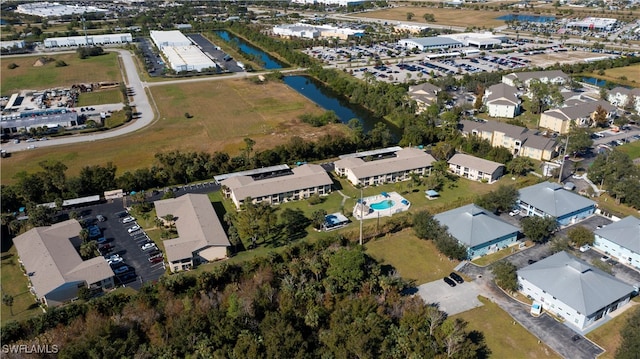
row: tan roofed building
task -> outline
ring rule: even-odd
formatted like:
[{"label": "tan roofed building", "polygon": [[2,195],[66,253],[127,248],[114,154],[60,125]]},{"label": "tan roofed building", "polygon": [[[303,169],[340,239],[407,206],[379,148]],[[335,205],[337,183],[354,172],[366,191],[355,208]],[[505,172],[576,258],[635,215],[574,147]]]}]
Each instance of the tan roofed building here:
[{"label": "tan roofed building", "polygon": [[174,216],[174,220],[179,238],[164,240],[166,258],[172,272],[187,270],[202,262],[207,262],[227,258],[227,247],[231,245],[207,195],[203,194],[186,194],[177,198],[155,201],[156,215],[161,219],[169,214]]},{"label": "tan roofed building", "polygon": [[409,87],[408,94],[412,100],[416,101],[417,108],[415,112],[419,113],[423,112],[437,100],[437,95],[442,90],[438,87],[429,83],[425,83]]},{"label": "tan roofed building", "polygon": [[305,164],[292,169],[290,174],[280,174],[279,176],[262,179],[255,179],[250,176],[238,176],[227,178],[221,182],[223,192],[227,197],[231,198],[238,210],[244,202],[246,198],[251,198],[253,203],[266,202],[270,204],[277,204],[292,200],[296,200],[308,198],[315,194],[324,195],[330,194],[331,190],[332,181],[325,169],[318,165],[312,164]]},{"label": "tan roofed building", "polygon": [[354,185],[359,185],[367,186],[381,184],[389,182],[397,182],[410,179],[410,173],[416,173],[420,175],[425,175],[429,173],[435,159],[429,154],[420,149],[412,148],[404,148],[395,152],[395,156],[371,161],[366,161],[361,158],[355,157],[344,158],[334,163],[336,173],[340,176],[344,176]]},{"label": "tan roofed building", "polygon": [[597,110],[600,105],[607,113],[607,118],[611,118],[616,109],[606,101],[602,100],[597,101],[588,102],[566,107],[548,110],[541,114],[540,121],[540,127],[549,129],[562,134],[569,133],[572,121],[578,126],[588,126],[593,122],[593,118]]},{"label": "tan roofed building", "polygon": [[528,88],[530,83],[533,79],[536,79],[543,83],[554,84],[558,84],[560,85],[566,83],[569,79],[568,75],[559,70],[552,70],[550,71],[517,72],[506,75],[502,77],[502,83],[512,86],[517,86],[523,85]]},{"label": "tan roofed building", "polygon": [[31,292],[44,304],[50,307],[58,306],[77,298],[79,288],[86,287],[93,289],[106,289],[114,287],[114,274],[104,257],[97,257],[86,260],[82,259],[74,245],[79,246],[82,241],[78,236],[82,228],[78,222],[73,219],[45,227],[36,227],[21,235],[17,236],[13,240],[22,264],[30,281]]},{"label": "tan roofed building", "polygon": [[477,181],[485,181],[489,183],[493,183],[503,176],[505,168],[503,164],[491,161],[465,154],[455,154],[448,162],[450,171],[455,174],[462,177]]}]

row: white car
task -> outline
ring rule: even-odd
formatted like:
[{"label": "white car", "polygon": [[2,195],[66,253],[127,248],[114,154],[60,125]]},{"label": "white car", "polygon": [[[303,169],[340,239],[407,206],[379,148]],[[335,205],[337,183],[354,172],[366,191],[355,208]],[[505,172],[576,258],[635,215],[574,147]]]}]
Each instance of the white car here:
[{"label": "white car", "polygon": [[509,212],[509,216],[513,216],[512,217],[517,215],[520,214],[520,210],[516,209],[514,210],[513,210]]},{"label": "white car", "polygon": [[128,229],[128,233],[132,233],[137,231],[141,229],[142,228],[138,225],[135,225],[129,228]]},{"label": "white car", "polygon": [[607,262],[610,258],[610,257],[606,255],[604,256],[603,256],[599,259],[603,262]]},{"label": "white car", "polygon": [[141,250],[145,251],[156,247],[155,243],[147,243],[141,246]]},{"label": "white car", "polygon": [[115,254],[111,255],[107,257],[104,258],[108,261],[111,260],[113,260],[119,258],[121,258],[119,254]]},{"label": "white car", "polygon": [[135,218],[131,216],[128,216],[122,219],[122,223],[125,224],[133,222],[136,220]]},{"label": "white car", "polygon": [[580,253],[581,252],[585,252],[589,250],[591,248],[590,245],[587,244],[582,246],[579,248]]},{"label": "white car", "polygon": [[107,260],[108,264],[111,265],[121,263],[123,262],[123,259],[120,257],[116,258],[115,258]]}]

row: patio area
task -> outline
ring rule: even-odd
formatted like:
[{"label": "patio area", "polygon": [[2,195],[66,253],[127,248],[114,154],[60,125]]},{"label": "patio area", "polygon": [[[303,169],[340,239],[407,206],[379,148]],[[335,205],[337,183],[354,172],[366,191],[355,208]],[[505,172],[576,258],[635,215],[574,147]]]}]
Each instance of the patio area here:
[{"label": "patio area", "polygon": [[382,216],[391,216],[394,214],[406,211],[410,208],[411,203],[399,194],[396,192],[383,192],[379,195],[366,197],[358,201],[354,207],[353,214],[354,218],[359,219],[369,219],[378,218]]}]

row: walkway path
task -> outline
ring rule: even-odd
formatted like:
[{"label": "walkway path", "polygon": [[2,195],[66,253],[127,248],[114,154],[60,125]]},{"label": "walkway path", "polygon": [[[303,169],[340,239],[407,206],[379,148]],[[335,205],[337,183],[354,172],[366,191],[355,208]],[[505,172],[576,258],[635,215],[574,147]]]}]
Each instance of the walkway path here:
[{"label": "walkway path", "polygon": [[341,192],[341,190],[336,191],[343,197],[341,203],[341,208],[343,208],[346,201],[346,200],[352,198],[348,196]]}]

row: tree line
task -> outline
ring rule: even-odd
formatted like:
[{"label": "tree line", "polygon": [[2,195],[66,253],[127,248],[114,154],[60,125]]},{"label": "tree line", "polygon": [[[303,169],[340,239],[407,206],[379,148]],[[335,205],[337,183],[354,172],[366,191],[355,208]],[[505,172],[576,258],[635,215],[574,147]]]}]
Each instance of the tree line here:
[{"label": "tree line", "polygon": [[2,327],[1,342],[34,344],[42,341],[59,346],[59,358],[146,356],[160,357],[273,358],[357,357],[364,358],[450,357],[461,358],[486,358],[490,353],[482,332],[468,330],[466,321],[449,317],[436,306],[425,304],[421,298],[401,294],[412,284],[404,281],[391,270],[376,262],[359,248],[348,247],[341,238],[328,238],[315,243],[300,243],[241,264],[220,263],[207,272],[180,274],[161,278],[155,285],[146,285],[136,294],[113,293],[85,302],[80,301],[61,308],[52,308],[42,315],[22,322],[11,322]]}]

